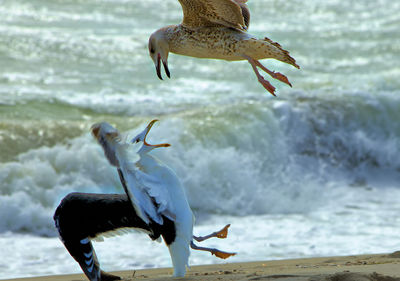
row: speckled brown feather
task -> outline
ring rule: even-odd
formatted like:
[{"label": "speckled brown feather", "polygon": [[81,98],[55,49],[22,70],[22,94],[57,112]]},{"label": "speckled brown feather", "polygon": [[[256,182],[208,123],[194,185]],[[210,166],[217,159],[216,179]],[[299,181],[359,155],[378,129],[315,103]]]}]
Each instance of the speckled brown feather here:
[{"label": "speckled brown feather", "polygon": [[210,27],[199,28],[195,30],[180,25],[167,27],[164,32],[169,43],[170,51],[177,54],[202,58],[207,58],[222,59],[230,61],[242,60],[244,59],[242,55],[246,55],[256,59],[273,58],[292,65],[299,68],[294,59],[290,56],[288,51],[284,50],[279,44],[267,38],[259,39],[249,36],[248,33],[228,28]]},{"label": "speckled brown feather", "polygon": [[250,12],[246,4],[247,0],[235,0],[233,1],[237,2],[241,9],[241,11],[245,25],[245,26],[246,31],[249,27],[250,23]]},{"label": "speckled brown feather", "polygon": [[287,50],[283,49],[279,43],[275,42],[270,39],[266,37],[265,36],[264,41],[265,41],[276,47],[279,50],[277,55],[275,58],[283,62],[290,64],[299,69],[300,68],[298,64],[297,66],[295,59],[289,55],[289,53]]},{"label": "speckled brown feather", "polygon": [[179,0],[183,10],[184,18],[182,23],[184,26],[192,28],[201,27],[223,26],[245,30],[246,24],[242,14],[242,9],[240,5],[246,5],[242,3],[239,3],[235,0]]}]

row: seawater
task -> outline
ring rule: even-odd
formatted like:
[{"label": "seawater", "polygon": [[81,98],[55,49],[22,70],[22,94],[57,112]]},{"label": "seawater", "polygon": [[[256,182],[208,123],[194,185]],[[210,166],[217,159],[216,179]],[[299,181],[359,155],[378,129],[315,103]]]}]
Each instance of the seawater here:
[{"label": "seawater", "polygon": [[[180,22],[182,15],[178,0],[128,1],[124,0],[46,1],[2,0],[0,4],[0,254],[0,278],[81,272],[58,239],[52,220],[53,213],[63,196],[73,191],[114,193],[123,192],[115,170],[109,166],[101,150],[89,133],[90,125],[105,120],[129,135],[138,132],[152,119],[159,118],[160,122],[149,135],[149,141],[171,143],[171,148],[155,150],[153,154],[174,169],[185,186],[190,203],[197,217],[195,231],[197,235],[207,234],[232,223],[229,240],[208,240],[207,245],[238,253],[231,262],[319,256],[388,252],[399,250],[400,204],[400,114],[400,3],[391,0],[349,2],[337,1],[248,1],[252,16],[249,32],[259,37],[266,36],[278,42],[296,58],[301,70],[273,60],[262,61],[270,68],[285,73],[294,87],[270,80],[278,89],[278,98],[271,97],[260,85],[248,63],[197,59],[170,54],[169,61],[172,79],[158,80],[147,49],[148,36],[159,27]],[[139,232],[94,243],[104,270],[116,270],[171,266],[167,249]],[[190,265],[224,262],[202,252],[192,252]]]}]

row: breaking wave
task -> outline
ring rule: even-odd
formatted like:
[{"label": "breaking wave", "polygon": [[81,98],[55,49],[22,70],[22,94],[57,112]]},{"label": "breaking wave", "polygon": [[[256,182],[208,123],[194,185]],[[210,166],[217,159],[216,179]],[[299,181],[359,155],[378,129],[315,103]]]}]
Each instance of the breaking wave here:
[{"label": "breaking wave", "polygon": [[[224,214],[237,216],[276,213],[290,213],[307,212],[323,206],[328,196],[334,192],[336,186],[359,186],[371,188],[397,187],[400,179],[400,124],[391,120],[400,120],[400,98],[389,95],[348,94],[345,99],[339,96],[314,96],[297,94],[286,99],[270,101],[250,101],[221,106],[210,106],[176,115],[165,115],[148,137],[156,142],[165,141],[171,143],[173,147],[158,150],[153,153],[174,169],[186,187],[191,206],[199,216],[210,214]],[[100,148],[88,132],[61,144],[33,149],[19,155],[15,161],[0,164],[0,179],[2,186],[0,193],[0,213],[4,214],[0,226],[0,232],[12,231],[33,233],[39,235],[51,236],[55,235],[51,217],[55,208],[63,196],[73,191],[92,192],[123,192],[115,170],[109,166]],[[142,123],[133,130],[141,130],[146,123]]]}]

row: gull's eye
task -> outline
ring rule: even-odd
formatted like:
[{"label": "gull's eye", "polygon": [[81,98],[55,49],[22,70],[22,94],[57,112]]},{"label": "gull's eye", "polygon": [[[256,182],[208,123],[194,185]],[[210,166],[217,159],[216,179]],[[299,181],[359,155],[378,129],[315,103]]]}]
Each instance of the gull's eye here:
[{"label": "gull's eye", "polygon": [[152,47],[150,50],[151,55],[152,54],[156,53],[155,52],[155,51]]},{"label": "gull's eye", "polygon": [[139,139],[137,139],[136,138],[135,143],[138,143],[139,141]]}]

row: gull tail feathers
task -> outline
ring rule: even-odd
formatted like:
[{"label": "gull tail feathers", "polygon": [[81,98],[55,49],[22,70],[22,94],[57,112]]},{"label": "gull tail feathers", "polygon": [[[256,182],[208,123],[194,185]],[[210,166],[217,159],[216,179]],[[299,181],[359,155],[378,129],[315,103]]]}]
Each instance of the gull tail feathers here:
[{"label": "gull tail feathers", "polygon": [[299,69],[300,67],[301,66],[297,65],[296,60],[292,57],[290,55],[288,51],[282,48],[282,47],[279,43],[275,42],[270,39],[266,37],[262,40],[267,42],[271,45],[274,46],[276,51],[274,55],[275,55],[274,58],[286,63],[287,63]]}]

